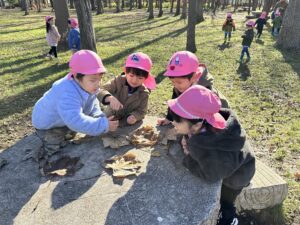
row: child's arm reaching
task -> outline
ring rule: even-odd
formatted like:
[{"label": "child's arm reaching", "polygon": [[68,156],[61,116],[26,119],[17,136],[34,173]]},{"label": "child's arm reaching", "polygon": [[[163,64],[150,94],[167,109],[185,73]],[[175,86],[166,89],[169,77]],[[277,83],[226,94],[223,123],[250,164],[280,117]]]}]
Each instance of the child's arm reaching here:
[{"label": "child's arm reaching", "polygon": [[116,79],[118,78],[116,78],[112,80],[104,85],[103,84],[103,89],[101,89],[99,95],[98,93],[98,98],[101,103],[105,105],[110,105],[110,107],[114,110],[119,110],[123,108],[123,106],[119,100],[113,96],[117,91],[117,83]]}]

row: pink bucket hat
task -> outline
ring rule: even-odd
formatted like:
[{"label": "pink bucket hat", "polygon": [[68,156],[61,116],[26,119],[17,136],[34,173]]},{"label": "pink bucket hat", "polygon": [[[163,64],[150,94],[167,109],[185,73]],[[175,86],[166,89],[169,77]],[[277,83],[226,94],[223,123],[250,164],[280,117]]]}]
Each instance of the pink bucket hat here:
[{"label": "pink bucket hat", "polygon": [[261,19],[265,19],[267,14],[265,11],[263,11],[260,16]]},{"label": "pink bucket hat", "polygon": [[49,15],[45,17],[45,21],[47,22],[55,17]]},{"label": "pink bucket hat", "polygon": [[77,28],[78,26],[78,20],[75,18],[71,18],[69,19],[71,27],[73,28]]},{"label": "pink bucket hat", "polygon": [[137,68],[145,71],[148,72],[148,77],[145,79],[144,84],[148,89],[153,90],[156,88],[156,83],[155,79],[150,73],[152,65],[152,62],[149,56],[141,52],[136,52],[138,53],[133,53],[128,56],[125,63],[125,68],[128,67]]},{"label": "pink bucket hat", "polygon": [[232,13],[227,13],[227,18],[232,18]]},{"label": "pink bucket hat", "polygon": [[226,122],[224,118],[219,113],[221,106],[221,102],[218,96],[208,89],[202,86],[198,85],[194,85],[188,89],[177,98],[176,99],[168,100],[168,105],[172,111],[178,115],[183,118],[190,119],[204,119],[210,124],[214,127],[220,129],[224,129],[226,126]]},{"label": "pink bucket hat", "polygon": [[107,71],[103,64],[101,59],[100,58],[95,52],[88,50],[80,50],[73,54],[70,61],[69,65],[71,72],[67,75],[68,79],[72,79],[72,75],[79,73],[86,75],[91,75],[99,73],[103,73]]},{"label": "pink bucket hat", "polygon": [[255,24],[255,22],[250,20],[250,22],[249,20],[246,24],[246,26],[253,27]]},{"label": "pink bucket hat", "polygon": [[174,77],[184,76],[194,72],[197,72],[199,66],[199,62],[197,56],[194,54],[188,51],[178,51],[172,56],[167,67],[167,71],[164,74],[165,76]]}]

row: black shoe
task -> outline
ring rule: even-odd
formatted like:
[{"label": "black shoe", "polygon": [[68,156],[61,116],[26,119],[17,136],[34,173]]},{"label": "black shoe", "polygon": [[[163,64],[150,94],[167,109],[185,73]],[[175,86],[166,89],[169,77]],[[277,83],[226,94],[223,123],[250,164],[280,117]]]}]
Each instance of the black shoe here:
[{"label": "black shoe", "polygon": [[218,220],[217,225],[238,225],[238,221],[236,213],[236,209],[233,204],[230,204],[225,202],[221,202],[221,205],[220,212]]}]

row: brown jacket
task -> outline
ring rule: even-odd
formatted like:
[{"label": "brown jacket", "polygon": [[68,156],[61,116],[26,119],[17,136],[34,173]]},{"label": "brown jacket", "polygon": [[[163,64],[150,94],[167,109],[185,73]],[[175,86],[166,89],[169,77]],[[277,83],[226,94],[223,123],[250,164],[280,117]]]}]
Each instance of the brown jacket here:
[{"label": "brown jacket", "polygon": [[128,96],[128,87],[125,75],[122,75],[117,77],[105,84],[98,95],[99,101],[105,104],[105,98],[109,95],[116,97],[123,105],[123,109],[116,111],[112,110],[109,106],[103,111],[108,117],[113,115],[116,119],[120,120],[124,123],[125,122],[121,120],[126,120],[129,115],[134,115],[138,122],[143,119],[147,112],[149,95],[150,93],[147,88],[143,85],[137,88],[137,89],[132,95]]}]

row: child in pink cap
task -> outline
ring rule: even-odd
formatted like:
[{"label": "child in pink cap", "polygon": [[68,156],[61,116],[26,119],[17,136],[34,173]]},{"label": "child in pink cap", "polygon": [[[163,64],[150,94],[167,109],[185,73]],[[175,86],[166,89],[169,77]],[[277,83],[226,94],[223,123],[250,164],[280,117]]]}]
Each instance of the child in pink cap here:
[{"label": "child in pink cap", "polygon": [[185,156],[182,163],[195,175],[208,182],[216,182],[222,180],[220,219],[219,218],[218,225],[239,224],[236,217],[235,200],[244,187],[249,185],[255,171],[255,158],[252,150],[247,140],[245,132],[241,126],[235,114],[229,109],[221,109],[221,103],[219,98],[213,92],[202,86],[198,85],[194,85],[177,98],[167,101],[173,115],[174,121],[173,123],[178,133],[183,134],[182,145]]},{"label": "child in pink cap", "polygon": [[108,105],[105,111],[105,115],[113,115],[120,120],[120,125],[130,125],[134,124],[138,121],[141,121],[147,113],[148,101],[150,90],[155,90],[156,84],[154,77],[150,73],[152,65],[152,62],[148,55],[141,52],[137,52],[132,54],[127,57],[124,70],[125,74],[117,77],[112,80],[103,86],[103,89],[98,96],[99,100],[104,104]]},{"label": "child in pink cap", "polygon": [[259,39],[262,33],[264,26],[266,23],[266,18],[267,14],[265,11],[261,13],[261,15],[256,21],[254,26],[256,26],[257,31],[256,38]]},{"label": "child in pink cap", "polygon": [[68,41],[69,49],[74,53],[80,50],[80,33],[78,25],[78,22],[76,18],[72,18],[68,19],[68,25],[70,29],[69,33],[68,34]]},{"label": "child in pink cap", "polygon": [[45,17],[46,25],[46,39],[48,43],[51,48],[49,52],[46,56],[50,58],[53,58],[53,55],[56,59],[57,57],[57,46],[61,36],[59,33],[54,21],[56,19],[52,16],[47,16]]},{"label": "child in pink cap", "polygon": [[115,131],[118,126],[118,121],[114,121],[112,117],[107,118],[100,109],[99,102],[97,98],[99,91],[99,84],[103,75],[107,71],[99,56],[95,53],[89,50],[81,50],[72,55],[69,65],[70,67],[70,73],[66,76],[56,81],[48,91],[38,100],[33,109],[32,116],[32,125],[37,129],[37,134],[43,142],[44,152],[43,157],[47,157],[57,151],[66,144],[65,136],[70,130],[73,134],[77,132],[93,136],[97,136],[110,131]]},{"label": "child in pink cap", "polygon": [[[176,98],[182,93],[190,87],[196,83],[214,91],[217,95],[221,96],[222,103],[222,107],[228,108],[229,106],[227,99],[216,89],[212,87],[213,83],[213,78],[207,71],[206,67],[200,64],[196,55],[188,51],[178,51],[172,56],[167,66],[167,70],[164,75],[170,78],[173,86],[173,91],[172,98]],[[158,125],[166,125],[173,121],[172,115],[171,115],[169,109],[166,118],[162,118],[158,119]]]},{"label": "child in pink cap", "polygon": [[231,35],[232,31],[235,31],[236,28],[235,23],[232,17],[232,13],[227,13],[226,19],[222,26],[222,30],[224,31],[224,42],[228,41],[227,40],[227,36],[228,36],[228,40],[230,43]]},{"label": "child in pink cap", "polygon": [[242,43],[242,51],[240,57],[240,63],[244,62],[243,61],[244,54],[246,53],[247,57],[247,61],[250,61],[251,57],[250,56],[249,49],[253,40],[254,36],[254,32],[253,30],[255,23],[251,20],[246,23],[246,25],[247,29],[243,35],[241,37],[243,38]]}]

